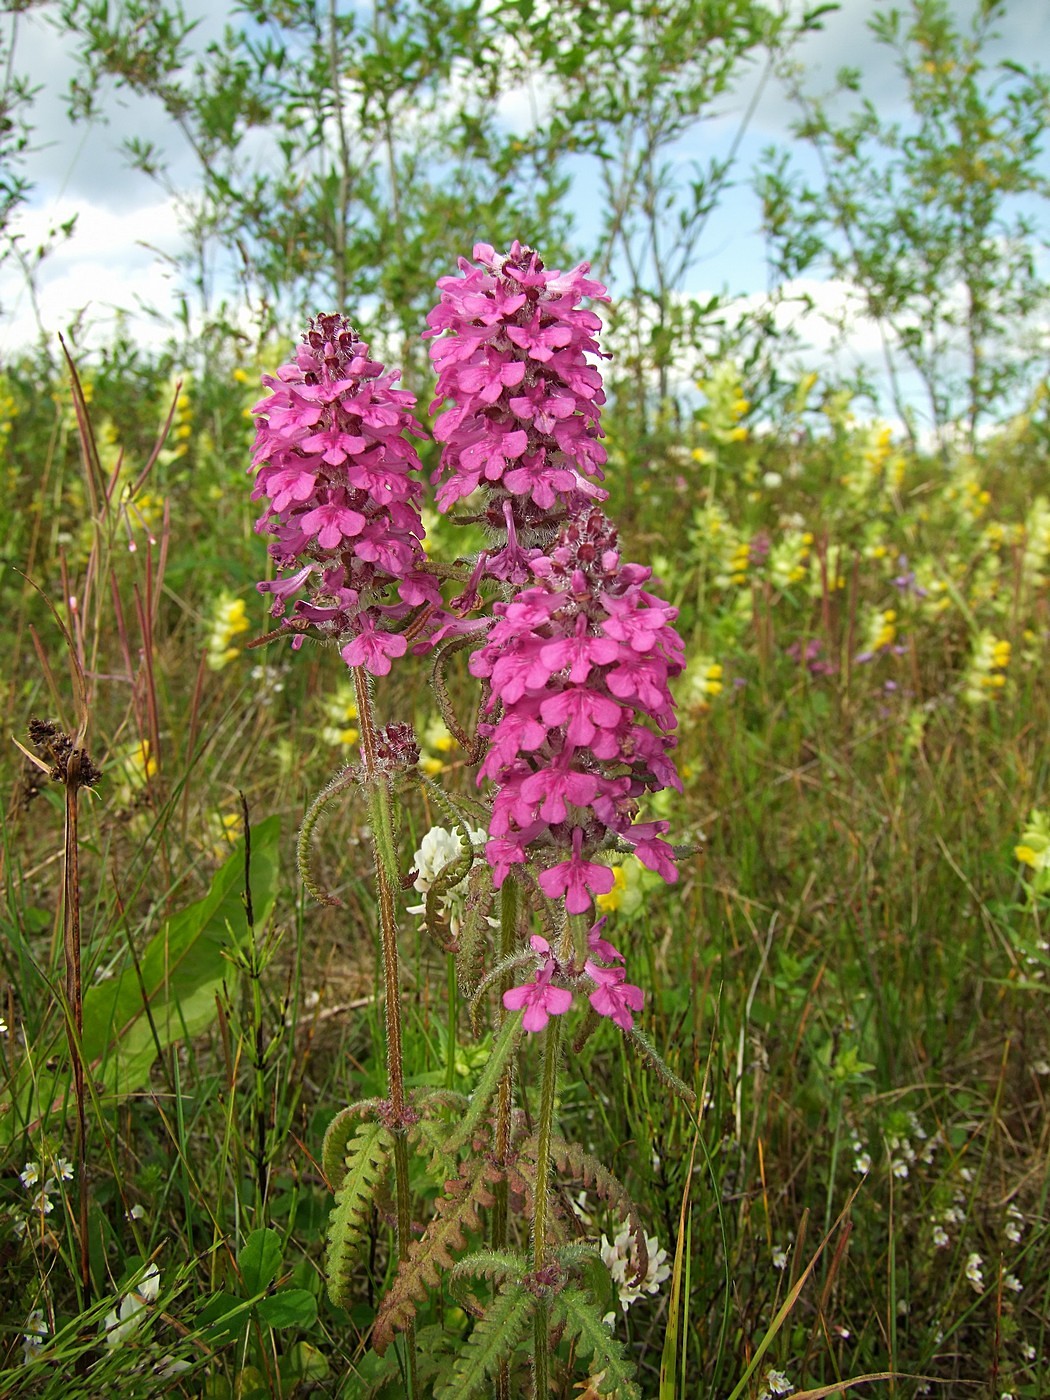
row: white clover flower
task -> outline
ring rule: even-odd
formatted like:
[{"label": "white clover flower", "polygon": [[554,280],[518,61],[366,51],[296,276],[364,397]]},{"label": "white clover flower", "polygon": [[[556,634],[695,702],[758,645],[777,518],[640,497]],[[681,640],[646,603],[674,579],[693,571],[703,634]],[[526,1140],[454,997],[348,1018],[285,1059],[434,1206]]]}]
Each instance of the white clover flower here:
[{"label": "white clover flower", "polygon": [[950,1243],[950,1238],[941,1224],[935,1224],[932,1234],[933,1243],[938,1248],[942,1248],[947,1247]]},{"label": "white clover flower", "polygon": [[135,1331],[142,1321],[146,1306],[156,1301],[160,1287],[159,1271],[155,1263],[149,1263],[140,1279],[138,1285],[123,1296],[117,1308],[109,1312],[103,1320],[107,1346],[122,1345]]},{"label": "white clover flower", "polygon": [[777,1246],[772,1250],[772,1265],[777,1271],[782,1271],[786,1268],[788,1260],[788,1252],[785,1247]]},{"label": "white clover flower", "polygon": [[[462,839],[458,831],[450,831],[442,827],[431,827],[424,836],[414,856],[416,875],[413,886],[419,893],[426,895],[447,866],[459,860],[463,853]],[[455,937],[458,930],[466,888],[462,881],[440,897],[441,912],[448,917],[451,934]],[[486,830],[467,826],[467,832],[474,847],[484,846],[488,838]],[[425,902],[407,908],[407,912],[423,915],[426,907]],[[490,919],[490,925],[498,926],[498,922]]]},{"label": "white clover flower", "polygon": [[659,1247],[656,1237],[644,1236],[647,1258],[645,1274],[639,1282],[635,1281],[635,1261],[633,1257],[634,1234],[629,1224],[625,1222],[611,1244],[603,1233],[601,1240],[601,1257],[618,1289],[621,1306],[624,1312],[645,1293],[655,1294],[661,1285],[670,1275],[671,1269],[667,1262],[667,1252]]},{"label": "white clover flower", "polygon": [[979,1293],[984,1292],[984,1283],[982,1269],[983,1261],[979,1253],[973,1252],[968,1256],[965,1268],[965,1274],[974,1290]]},{"label": "white clover flower", "polygon": [[26,1164],[23,1170],[19,1175],[23,1186],[28,1189],[37,1184],[40,1180],[40,1164],[36,1161],[31,1161]]},{"label": "white clover flower", "polygon": [[[458,831],[451,831],[437,825],[429,829],[423,837],[419,848],[414,855],[416,874],[413,887],[421,893],[427,893],[445,868],[459,859],[463,852],[462,839]],[[485,833],[470,831],[471,840],[485,840]]]}]

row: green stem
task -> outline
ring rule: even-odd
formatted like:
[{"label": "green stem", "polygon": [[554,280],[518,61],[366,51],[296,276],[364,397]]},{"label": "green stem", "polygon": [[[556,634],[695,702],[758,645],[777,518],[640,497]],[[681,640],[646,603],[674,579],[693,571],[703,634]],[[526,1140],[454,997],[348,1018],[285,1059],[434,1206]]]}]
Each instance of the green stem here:
[{"label": "green stem", "polygon": [[[561,1042],[561,1017],[549,1018],[545,1033],[543,1077],[538,1125],[538,1138],[533,1226],[533,1272],[538,1275],[547,1265],[547,1224],[550,1196],[551,1154]],[[536,1400],[544,1400],[549,1392],[549,1311],[545,1298],[541,1292],[534,1315],[534,1385]]]},{"label": "green stem", "polygon": [[[376,730],[369,679],[361,668],[352,668],[358,712],[363,771],[369,792],[369,814],[372,827],[379,910],[385,998],[386,1050],[390,1114],[394,1136],[394,1164],[397,1217],[397,1249],[399,1261],[406,1256],[411,1239],[411,1214],[405,1116],[405,1093],[395,897],[396,867],[392,797],[388,781],[379,769]],[[409,1321],[405,1330],[408,1395],[414,1400],[418,1400],[414,1321]]]},{"label": "green stem", "polygon": [[[502,1168],[511,1150],[512,1072],[509,1066],[498,1084],[494,1141],[494,1156]],[[507,958],[513,952],[517,935],[519,912],[519,888],[514,876],[507,876],[501,888],[500,925],[500,958]],[[508,1230],[509,1204],[509,1187],[504,1173],[495,1185],[491,1232],[493,1248],[498,1250],[506,1248]],[[501,1357],[496,1372],[496,1400],[511,1400],[509,1362]],[[507,1014],[502,1002],[502,995],[511,986],[511,975],[508,971],[499,982],[498,1024],[502,1026]]]}]

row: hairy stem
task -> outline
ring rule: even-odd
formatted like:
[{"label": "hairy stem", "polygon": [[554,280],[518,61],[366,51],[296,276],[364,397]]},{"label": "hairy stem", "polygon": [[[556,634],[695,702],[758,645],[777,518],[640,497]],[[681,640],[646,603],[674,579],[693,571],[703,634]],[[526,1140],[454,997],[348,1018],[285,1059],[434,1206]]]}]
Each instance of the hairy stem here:
[{"label": "hairy stem", "polygon": [[[552,1142],[561,1044],[561,1018],[556,1016],[549,1019],[545,1032],[543,1076],[538,1125],[538,1141],[533,1229],[533,1272],[539,1276],[547,1264],[547,1223],[550,1195],[551,1146]],[[537,1400],[544,1400],[549,1392],[549,1312],[541,1279],[537,1278],[538,1300],[534,1316],[534,1389]]]},{"label": "hairy stem", "polygon": [[[395,896],[397,878],[392,799],[388,778],[379,770],[376,726],[368,677],[362,668],[353,668],[360,734],[362,765],[369,792],[369,813],[372,828],[379,909],[385,998],[386,1048],[390,1117],[394,1134],[394,1163],[397,1218],[397,1248],[399,1260],[406,1255],[411,1238],[411,1216],[405,1114],[405,1094]],[[417,1400],[414,1322],[407,1324],[405,1342],[408,1395]]]}]

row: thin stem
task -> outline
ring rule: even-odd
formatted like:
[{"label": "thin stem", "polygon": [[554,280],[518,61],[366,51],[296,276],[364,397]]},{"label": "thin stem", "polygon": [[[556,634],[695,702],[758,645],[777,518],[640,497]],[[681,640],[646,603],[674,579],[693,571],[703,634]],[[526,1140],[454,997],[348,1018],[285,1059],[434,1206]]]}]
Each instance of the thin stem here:
[{"label": "thin stem", "polygon": [[[386,776],[379,770],[377,736],[369,679],[362,668],[353,668],[363,769],[370,796],[369,804],[372,829],[379,909],[385,997],[386,1048],[390,1117],[394,1138],[394,1159],[398,1260],[406,1256],[411,1238],[411,1216],[405,1114],[405,1094],[396,917],[392,796]],[[418,1394],[416,1371],[414,1322],[408,1322],[405,1331],[408,1396],[417,1400]]]},{"label": "thin stem", "polygon": [[88,1192],[86,1090],[81,1046],[83,1031],[83,994],[82,987],[78,823],[78,795],[81,782],[81,753],[75,747],[69,755],[65,777],[64,889],[63,907],[65,938],[65,990],[70,1022],[67,1031],[73,1075],[77,1114],[77,1174],[78,1178],[80,1270],[85,1305],[91,1294],[88,1224]]},{"label": "thin stem", "polygon": [[[533,1272],[539,1276],[547,1264],[547,1221],[549,1208],[551,1153],[561,1042],[561,1017],[549,1018],[545,1033],[543,1076],[538,1126],[538,1140],[533,1228]],[[544,1400],[549,1392],[549,1309],[543,1292],[541,1279],[537,1278],[538,1299],[534,1317],[534,1389],[537,1400]]]},{"label": "thin stem", "polygon": [[[494,1138],[494,1153],[497,1164],[503,1169],[509,1154],[511,1141],[512,1070],[509,1065],[498,1084]],[[519,911],[519,887],[513,876],[507,876],[501,888],[500,925],[500,957],[505,960],[512,954],[516,942]],[[504,1173],[494,1187],[495,1200],[491,1222],[491,1239],[494,1250],[504,1249],[507,1243],[509,1208],[509,1187]],[[497,1400],[511,1400],[509,1361],[501,1357],[497,1365],[495,1392]],[[511,986],[512,974],[508,970],[500,980],[498,1022],[501,1027],[507,1014],[502,1001],[503,993]]]}]

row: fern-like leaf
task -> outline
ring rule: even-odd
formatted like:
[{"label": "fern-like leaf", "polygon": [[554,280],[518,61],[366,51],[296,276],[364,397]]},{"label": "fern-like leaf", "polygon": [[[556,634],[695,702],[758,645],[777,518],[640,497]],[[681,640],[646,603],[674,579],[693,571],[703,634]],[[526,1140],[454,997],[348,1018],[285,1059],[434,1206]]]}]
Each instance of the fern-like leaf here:
[{"label": "fern-like leaf", "polygon": [[[643,1223],[638,1208],[619,1179],[595,1157],[578,1144],[569,1142],[559,1137],[553,1137],[551,1149],[552,1160],[560,1173],[581,1180],[584,1186],[593,1191],[615,1212],[628,1221],[635,1236],[641,1235],[644,1243]],[[537,1147],[535,1137],[523,1144],[523,1148],[534,1160]]]},{"label": "fern-like leaf", "polygon": [[559,1292],[552,1306],[552,1324],[563,1325],[568,1336],[576,1339],[581,1357],[591,1359],[591,1372],[601,1372],[600,1393],[604,1400],[641,1400],[641,1392],[635,1381],[633,1368],[626,1357],[624,1347],[604,1324],[598,1307],[584,1292],[571,1286]]},{"label": "fern-like leaf", "polygon": [[460,1122],[454,1129],[447,1142],[447,1150],[454,1151],[465,1145],[482,1122],[490,1102],[495,1094],[504,1071],[510,1063],[522,1033],[522,1016],[516,1012],[507,1016],[495,1041],[488,1059],[470,1097],[469,1107]]},{"label": "fern-like leaf", "polygon": [[330,1123],[325,1133],[322,1149],[322,1169],[328,1183],[340,1181],[345,1174],[347,1147],[360,1119],[375,1114],[382,1107],[383,1101],[377,1098],[373,1098],[349,1105],[341,1110]]},{"label": "fern-like leaf", "polygon": [[330,1215],[326,1268],[329,1295],[337,1305],[348,1306],[351,1296],[351,1287],[356,1253],[363,1239],[374,1196],[383,1182],[387,1160],[394,1146],[393,1134],[380,1123],[366,1122],[358,1125],[355,1133],[345,1145],[345,1172],[341,1186],[336,1193],[336,1204]]},{"label": "fern-like leaf", "polygon": [[453,1252],[466,1248],[468,1231],[480,1230],[479,1208],[493,1205],[494,1199],[490,1186],[499,1176],[498,1170],[482,1157],[477,1157],[462,1166],[460,1176],[446,1182],[446,1194],[436,1201],[434,1216],[419,1239],[412,1242],[400,1261],[395,1279],[383,1298],[372,1331],[372,1347],[381,1355],[389,1345],[395,1332],[404,1328],[416,1313],[418,1304],[426,1298],[428,1289],[438,1283],[441,1270],[453,1267]]},{"label": "fern-like leaf", "polygon": [[484,1277],[493,1281],[505,1279],[509,1277],[520,1280],[529,1268],[526,1256],[518,1251],[488,1249],[473,1253],[456,1262],[452,1270],[453,1277],[463,1276]]},{"label": "fern-like leaf", "polygon": [[475,1325],[468,1339],[460,1350],[450,1373],[435,1393],[435,1400],[470,1400],[482,1390],[488,1377],[493,1375],[500,1361],[510,1358],[525,1330],[534,1302],[531,1294],[512,1288],[496,1295],[483,1316]]}]

